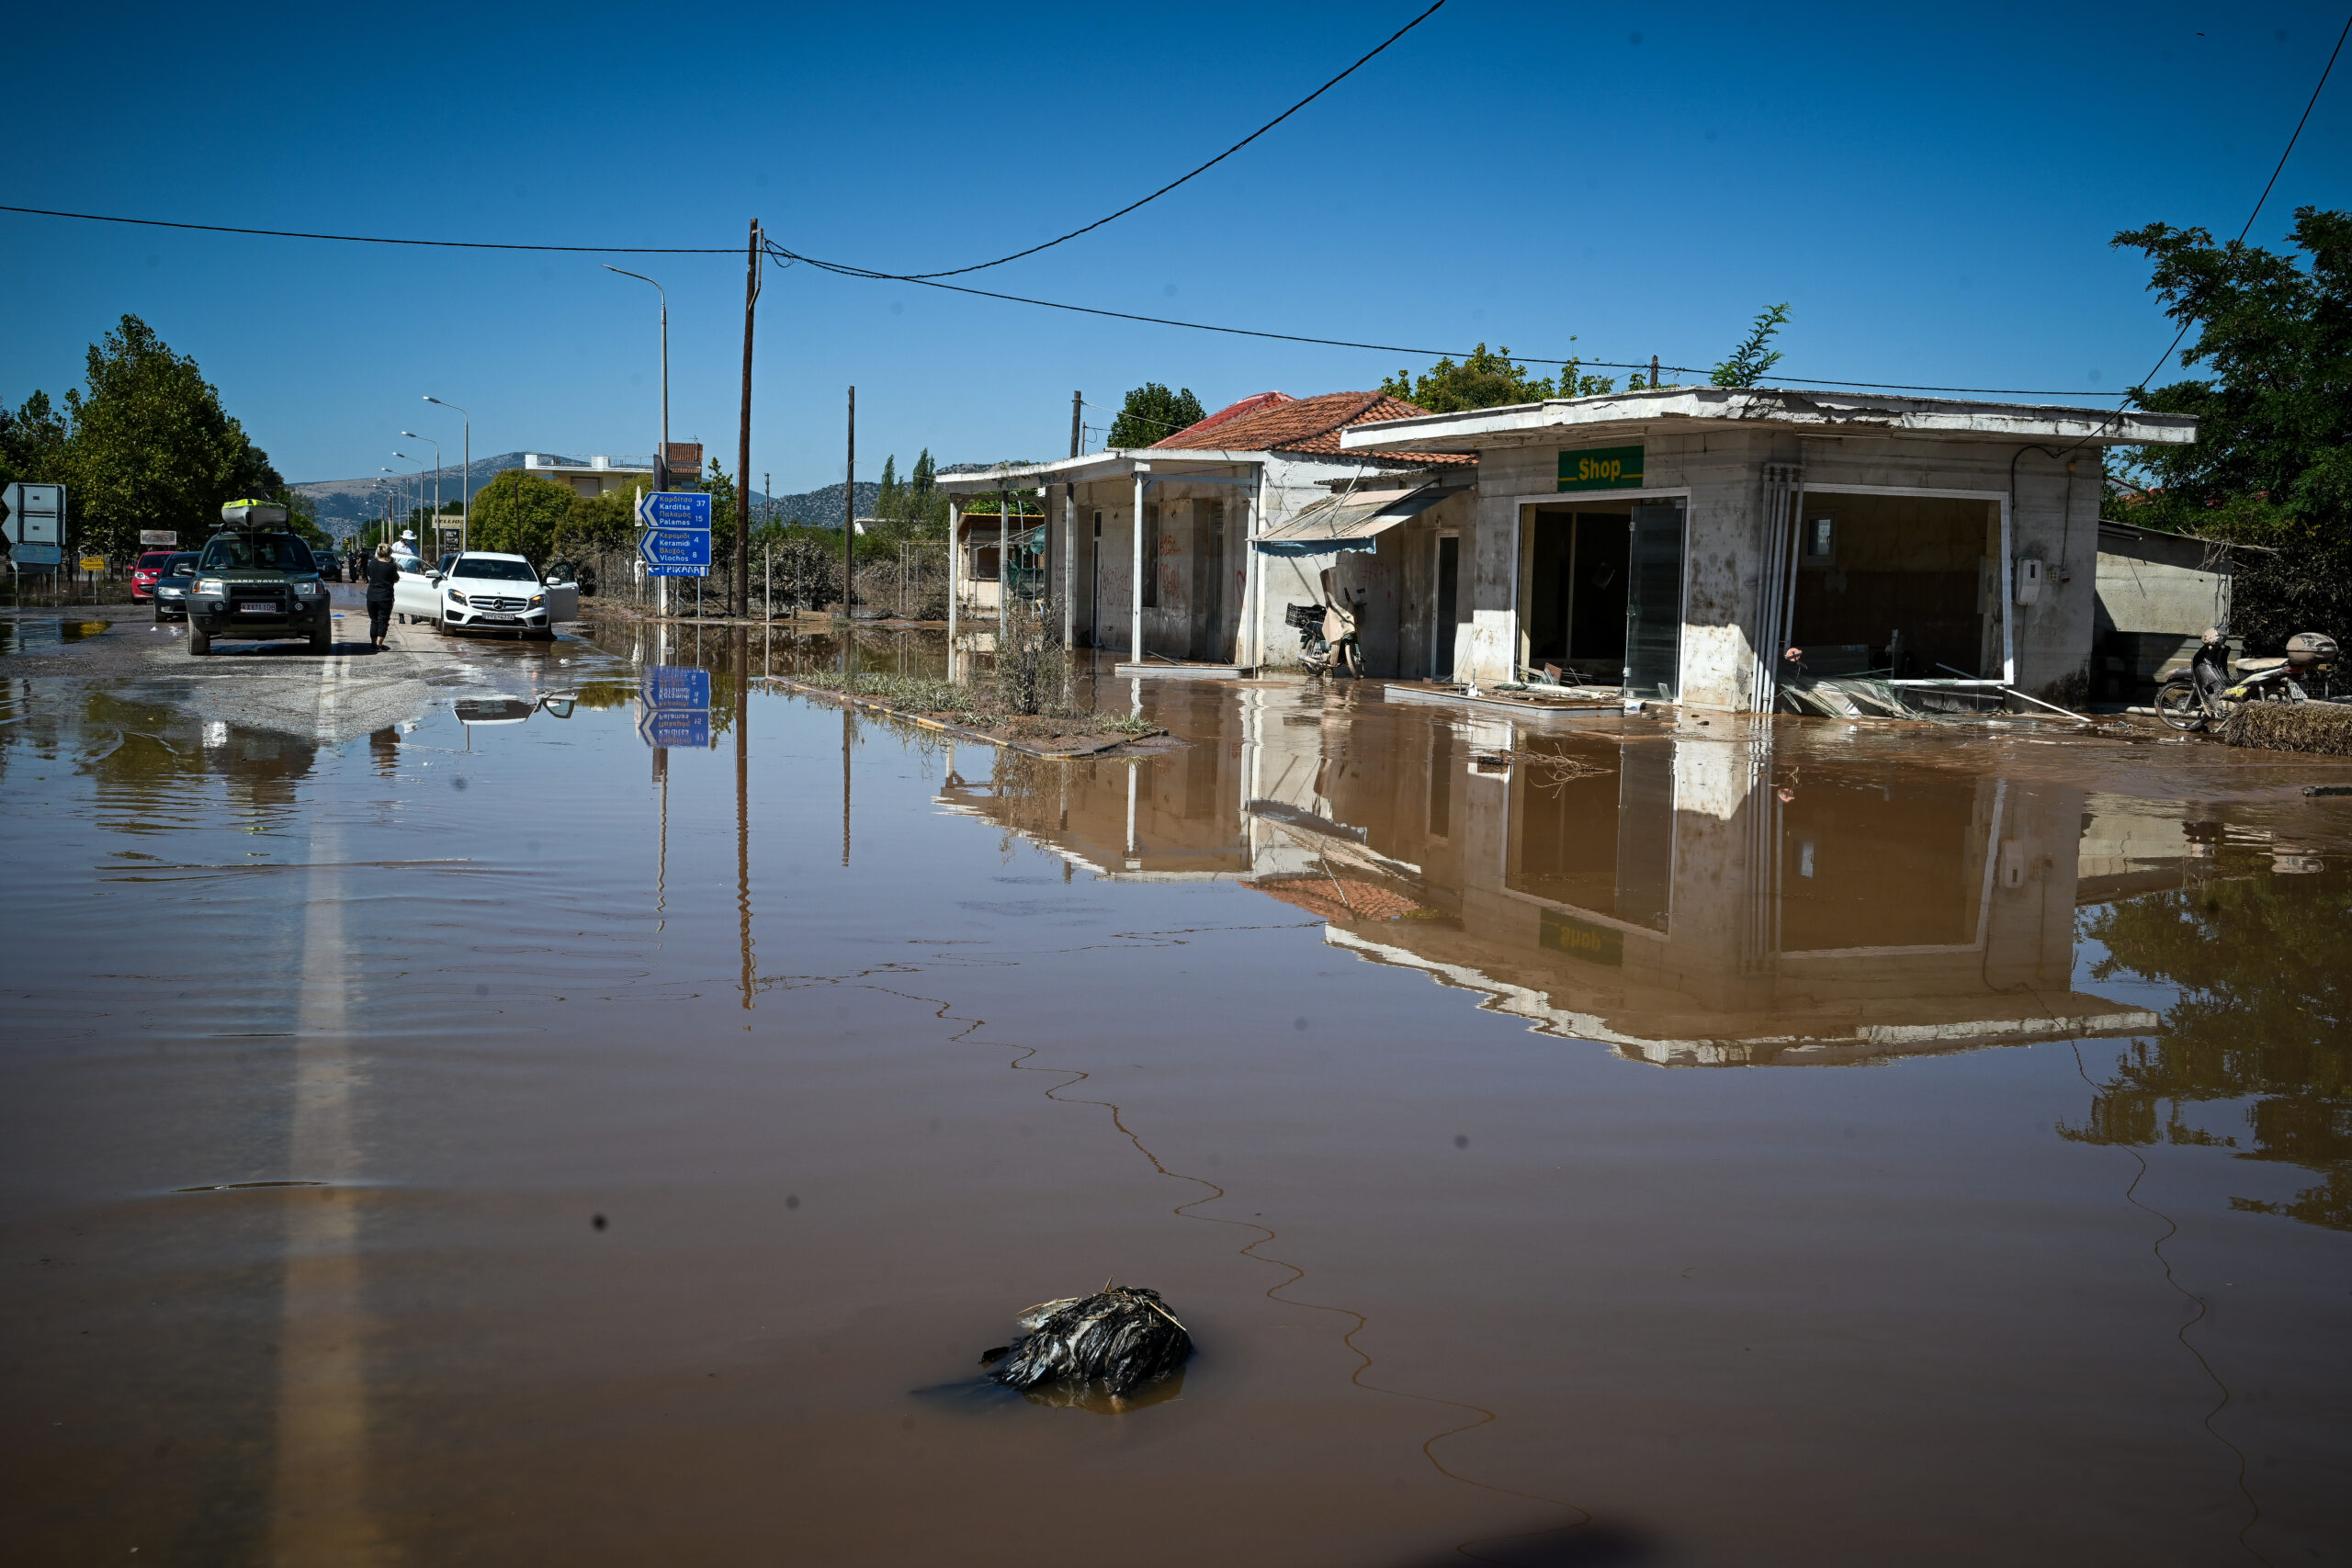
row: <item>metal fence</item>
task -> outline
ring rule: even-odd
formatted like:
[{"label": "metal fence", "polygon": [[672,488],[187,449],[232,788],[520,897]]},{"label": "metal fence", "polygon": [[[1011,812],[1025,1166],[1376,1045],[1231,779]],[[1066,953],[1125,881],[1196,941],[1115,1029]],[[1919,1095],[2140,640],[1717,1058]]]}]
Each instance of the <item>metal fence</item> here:
[{"label": "metal fence", "polygon": [[[946,546],[940,541],[902,541],[884,551],[864,550],[855,565],[855,614],[922,621],[945,619],[948,581]],[[840,610],[842,563],[838,549],[817,540],[796,539],[776,547],[755,547],[749,565],[750,613],[755,619]],[[656,581],[642,577],[638,556],[630,553],[584,556],[574,560],[586,606],[602,604],[650,613],[655,605]],[[728,616],[732,588],[729,563],[715,563],[708,579],[669,578],[668,615],[679,618]]]}]

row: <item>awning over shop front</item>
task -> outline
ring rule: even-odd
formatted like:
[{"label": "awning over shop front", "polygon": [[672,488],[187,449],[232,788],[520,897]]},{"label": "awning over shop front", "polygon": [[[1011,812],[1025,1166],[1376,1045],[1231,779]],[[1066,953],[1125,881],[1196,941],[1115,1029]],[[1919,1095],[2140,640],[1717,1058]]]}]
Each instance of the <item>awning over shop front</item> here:
[{"label": "awning over shop front", "polygon": [[1416,488],[1354,491],[1315,502],[1255,539],[1252,544],[1261,552],[1291,556],[1306,556],[1375,549],[1377,535],[1419,514],[1449,497],[1464,491],[1466,486],[1430,484]]}]

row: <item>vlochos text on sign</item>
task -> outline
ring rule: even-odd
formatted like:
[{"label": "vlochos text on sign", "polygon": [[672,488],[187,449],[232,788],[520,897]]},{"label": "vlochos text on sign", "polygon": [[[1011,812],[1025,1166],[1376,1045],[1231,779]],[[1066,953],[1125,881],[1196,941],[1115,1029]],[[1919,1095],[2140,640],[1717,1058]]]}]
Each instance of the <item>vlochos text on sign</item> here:
[{"label": "vlochos text on sign", "polygon": [[1579,450],[1564,450],[1559,453],[1557,488],[1561,491],[1569,491],[1641,488],[1644,483],[1644,446],[1634,446]]}]

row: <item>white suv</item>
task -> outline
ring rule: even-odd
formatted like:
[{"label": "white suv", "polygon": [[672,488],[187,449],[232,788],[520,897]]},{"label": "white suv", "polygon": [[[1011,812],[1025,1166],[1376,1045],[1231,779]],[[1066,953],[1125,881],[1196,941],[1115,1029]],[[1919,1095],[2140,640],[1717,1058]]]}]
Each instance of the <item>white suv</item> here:
[{"label": "white suv", "polygon": [[496,630],[551,637],[555,624],[578,618],[579,594],[576,583],[568,578],[543,581],[526,557],[509,554],[466,552],[456,557],[445,570],[401,575],[395,588],[395,610],[413,618],[435,622],[445,630]]}]

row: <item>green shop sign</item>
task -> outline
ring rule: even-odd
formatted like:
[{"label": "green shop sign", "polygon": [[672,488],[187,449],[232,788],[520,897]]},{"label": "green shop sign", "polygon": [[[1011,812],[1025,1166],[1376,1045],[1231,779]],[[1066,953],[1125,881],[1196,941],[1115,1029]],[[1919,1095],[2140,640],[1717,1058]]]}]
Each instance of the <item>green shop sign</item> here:
[{"label": "green shop sign", "polygon": [[1644,481],[1644,446],[1634,446],[1559,452],[1557,489],[1562,491],[1640,488]]}]

